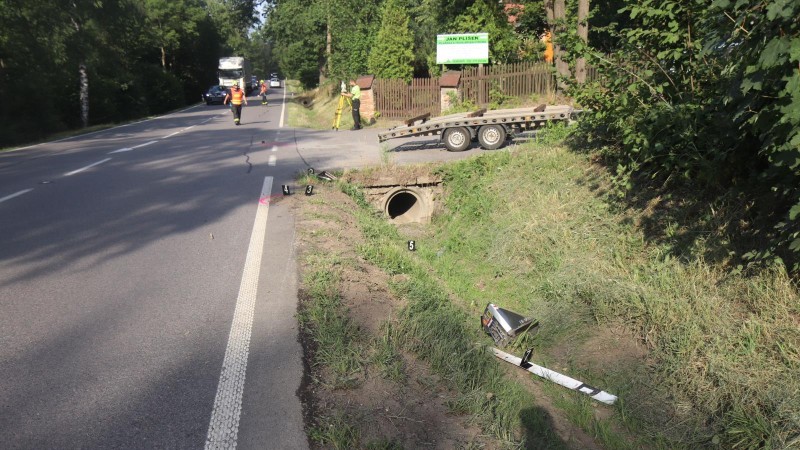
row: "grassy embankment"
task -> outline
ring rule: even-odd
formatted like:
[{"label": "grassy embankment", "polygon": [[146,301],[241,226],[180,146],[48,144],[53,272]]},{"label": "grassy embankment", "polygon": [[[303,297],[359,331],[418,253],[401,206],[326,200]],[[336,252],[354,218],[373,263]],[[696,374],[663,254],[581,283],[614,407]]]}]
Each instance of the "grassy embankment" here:
[{"label": "grassy embankment", "polygon": [[[298,82],[287,80],[286,84],[289,91],[288,126],[295,127],[328,130],[332,129],[338,104],[339,97],[325,94],[331,87],[323,87],[308,91],[302,91]],[[338,129],[345,130],[352,128],[353,122],[350,107],[345,104],[342,111]]]},{"label": "grassy embankment", "polygon": [[[545,383],[541,385],[550,399],[607,448],[792,448],[800,443],[800,301],[796,288],[779,268],[744,277],[698,259],[676,261],[668,250],[647,240],[637,225],[639,216],[648,212],[623,210],[604,196],[605,173],[585,156],[573,154],[557,144],[559,136],[554,139],[481,156],[441,168],[447,192],[446,212],[427,227],[399,230],[387,223],[363,200],[357,186],[342,185],[362,206],[355,213],[366,241],[358,244],[362,256],[389,273],[406,275],[390,288],[409,303],[385,329],[385,345],[412,351],[424,359],[461,393],[452,403],[452,409],[474,415],[485,431],[512,445],[524,438],[545,447],[558,444],[525,388],[505,375],[506,368],[485,353],[483,346],[491,343],[478,331],[477,318],[488,300],[541,319],[541,335],[518,344],[517,354],[526,343],[536,347],[536,360],[621,396],[611,418],[601,418],[590,399]],[[647,357],[635,363],[616,364],[619,354],[603,365],[601,356],[565,351],[566,343],[575,348],[612,328],[625,330],[647,346]],[[355,339],[346,326],[316,334],[334,343],[319,343],[333,366],[341,366],[342,380],[353,369]],[[321,299],[335,299],[336,281],[323,261],[305,278],[321,285]],[[330,321],[331,310],[346,323],[346,311],[334,304],[332,309],[322,314],[316,323]],[[408,252],[404,245],[410,235],[417,241],[418,252]],[[664,233],[681,226],[673,222]]]}]

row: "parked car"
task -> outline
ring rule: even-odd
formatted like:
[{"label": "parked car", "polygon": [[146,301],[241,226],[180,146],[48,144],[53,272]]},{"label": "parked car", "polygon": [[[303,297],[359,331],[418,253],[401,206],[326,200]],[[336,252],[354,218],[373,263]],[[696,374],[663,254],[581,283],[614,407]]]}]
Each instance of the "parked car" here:
[{"label": "parked car", "polygon": [[210,105],[216,103],[222,104],[226,96],[227,91],[224,87],[217,85],[212,85],[206,93],[202,96],[207,105]]},{"label": "parked car", "polygon": [[276,77],[272,77],[274,78],[271,78],[269,83],[269,87],[279,88],[281,87],[281,83],[279,79]]}]

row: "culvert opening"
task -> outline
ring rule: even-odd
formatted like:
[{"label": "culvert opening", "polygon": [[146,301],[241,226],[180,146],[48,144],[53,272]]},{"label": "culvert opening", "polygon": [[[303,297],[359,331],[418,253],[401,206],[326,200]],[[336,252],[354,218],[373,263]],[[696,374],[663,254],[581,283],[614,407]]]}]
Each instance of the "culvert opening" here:
[{"label": "culvert opening", "polygon": [[412,222],[419,221],[424,215],[425,209],[420,198],[414,193],[410,191],[399,191],[390,197],[387,202],[385,210],[389,217],[394,220],[400,222]]}]

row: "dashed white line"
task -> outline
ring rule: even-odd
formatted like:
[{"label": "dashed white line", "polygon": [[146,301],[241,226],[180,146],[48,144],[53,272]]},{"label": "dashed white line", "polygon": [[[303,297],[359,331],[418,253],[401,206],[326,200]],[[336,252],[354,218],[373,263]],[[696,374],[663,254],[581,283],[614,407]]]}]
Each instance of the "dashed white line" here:
[{"label": "dashed white line", "polygon": [[14,198],[20,196],[33,190],[33,188],[29,188],[29,189],[22,190],[10,195],[0,198],[0,203]]},{"label": "dashed white line", "polygon": [[265,177],[257,210],[248,250],[228,341],[207,435],[205,449],[236,449],[242,400],[257,291],[269,208],[268,200],[271,193],[273,177]]},{"label": "dashed white line", "polygon": [[273,145],[271,149],[272,152],[277,152],[278,148],[277,145]]},{"label": "dashed white line", "polygon": [[103,163],[108,161],[112,159],[113,158],[107,158],[89,165],[79,169],[67,173],[66,172],[64,176],[70,176],[76,174]]},{"label": "dashed white line", "polygon": [[115,150],[108,153],[108,154],[112,154],[116,153],[132,151],[134,149],[132,148],[123,148],[121,149]]},{"label": "dashed white line", "polygon": [[170,137],[174,136],[180,133],[182,131],[177,131],[173,133],[163,137],[160,139],[166,139]]},{"label": "dashed white line", "polygon": [[271,154],[268,160],[268,166],[276,166],[277,158],[277,156],[273,154],[272,156]]},{"label": "dashed white line", "polygon": [[151,141],[132,147],[132,149],[135,149],[143,147],[156,143],[158,141]]}]

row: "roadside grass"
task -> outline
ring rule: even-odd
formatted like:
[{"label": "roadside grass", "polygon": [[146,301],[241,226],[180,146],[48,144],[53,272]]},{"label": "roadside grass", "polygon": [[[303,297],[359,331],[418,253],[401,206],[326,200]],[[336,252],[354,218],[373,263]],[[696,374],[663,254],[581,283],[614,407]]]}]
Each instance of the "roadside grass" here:
[{"label": "roadside grass", "polygon": [[[543,147],[526,153],[499,155],[447,166],[444,175],[450,191],[446,204],[449,212],[437,225],[430,244],[418,241],[418,247],[444,249],[442,257],[421,251],[459,296],[478,308],[490,291],[507,306],[533,312],[555,333],[543,344],[553,347],[578,329],[623,320],[646,343],[657,361],[655,380],[675,404],[659,412],[684,426],[670,426],[671,430],[662,433],[663,420],[646,399],[647,391],[630,391],[628,403],[634,416],[642,416],[654,438],[671,440],[677,444],[716,443],[731,448],[783,448],[800,430],[800,372],[798,368],[800,301],[786,274],[776,268],[751,277],[736,276],[699,260],[686,262],[673,259],[660,248],[648,245],[638,230],[612,211],[607,202],[586,187],[603,183],[602,178],[582,157],[560,149]],[[624,378],[611,383],[624,390]],[[475,289],[476,279],[484,286],[483,291]]]},{"label": "roadside grass", "polygon": [[342,265],[348,263],[337,257],[324,254],[307,255],[306,264],[314,269],[304,277],[304,286],[306,293],[312,301],[304,302],[298,314],[299,325],[310,332],[315,345],[313,364],[322,368],[331,375],[322,380],[334,389],[350,387],[358,383],[360,374],[364,371],[365,361],[363,356],[365,348],[357,328],[348,317],[342,304],[338,288]]},{"label": "roadside grass", "polygon": [[[297,89],[288,106],[288,126],[324,130],[330,130],[334,128],[334,121],[340,96],[333,93],[331,85],[326,85],[307,91],[301,91],[299,85],[291,89]],[[341,112],[339,130],[346,130],[353,127],[353,122],[350,107],[345,103]]]},{"label": "roadside grass", "polygon": [[350,184],[341,184],[342,189],[352,197],[360,207],[355,213],[366,240],[358,246],[360,254],[389,274],[402,276],[390,285],[391,291],[408,302],[395,320],[388,323],[384,328],[385,339],[396,343],[429,363],[432,369],[441,375],[459,393],[448,403],[453,412],[471,414],[487,433],[510,448],[518,448],[523,438],[523,432],[531,439],[535,439],[542,448],[563,448],[564,444],[550,427],[535,425],[548,422],[546,413],[537,409],[531,396],[519,383],[506,379],[502,368],[488,353],[481,341],[481,333],[467,324],[478,322],[468,317],[464,310],[452,302],[449,295],[429,273],[429,268],[410,257],[405,247],[405,242],[396,229],[373,210],[357,186]]},{"label": "roadside grass", "polygon": [[800,297],[784,271],[777,267],[744,276],[699,259],[677,260],[666,249],[647,240],[636,226],[636,211],[621,211],[604,193],[608,182],[605,171],[591,164],[588,156],[571,153],[559,145],[567,130],[555,126],[538,135],[532,143],[439,167],[446,185],[445,210],[426,230],[414,232],[418,251],[411,253],[405,249],[406,237],[369,206],[356,185],[341,186],[363,206],[356,214],[366,240],[360,247],[361,255],[391,274],[404,274],[406,281],[394,283],[392,289],[409,302],[392,328],[403,348],[414,351],[453,384],[461,394],[452,402],[453,409],[474,414],[487,431],[507,442],[518,442],[521,412],[531,408],[530,394],[502,377],[498,362],[490,359],[482,347],[488,341],[477,329],[477,318],[488,301],[539,318],[543,332],[516,345],[517,351],[530,343],[544,363],[559,362],[564,342],[582,343],[611,326],[623,326],[648,348],[646,367],[598,366],[594,361],[575,361],[567,368],[587,382],[621,396],[610,421],[596,418],[591,400],[553,386],[558,403],[571,419],[609,448],[788,448],[800,444]]},{"label": "roadside grass", "polygon": [[352,425],[350,420],[341,413],[336,413],[329,416],[319,419],[319,423],[309,430],[309,436],[311,440],[337,450],[347,450],[357,448],[361,438],[360,433],[356,427]]},{"label": "roadside grass", "polygon": [[[369,364],[373,363],[384,378],[401,383],[405,378],[401,359],[391,339],[376,339],[372,341],[363,334],[347,315],[347,311],[341,302],[339,286],[342,266],[349,263],[327,253],[306,255],[305,265],[313,270],[304,274],[303,284],[308,301],[302,302],[298,314],[299,324],[314,341],[312,363],[316,371],[322,375],[314,380],[332,390],[353,388],[361,382]],[[391,441],[364,442],[361,433],[351,417],[341,410],[334,409],[325,415],[314,417],[314,423],[309,429],[309,439],[326,448],[343,449],[365,448],[372,449],[393,449],[402,447]]]}]

